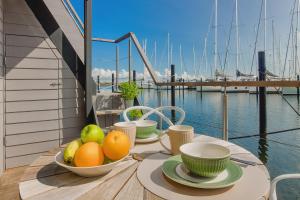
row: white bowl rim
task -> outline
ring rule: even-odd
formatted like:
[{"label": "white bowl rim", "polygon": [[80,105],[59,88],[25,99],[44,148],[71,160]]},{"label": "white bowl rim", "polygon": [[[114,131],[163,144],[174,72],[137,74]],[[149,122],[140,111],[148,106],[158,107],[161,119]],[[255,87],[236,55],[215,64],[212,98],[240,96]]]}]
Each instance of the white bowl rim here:
[{"label": "white bowl rim", "polygon": [[134,122],[118,122],[114,124],[113,127],[119,127],[123,128],[134,127],[132,126],[136,127],[136,123]]},{"label": "white bowl rim", "polygon": [[77,169],[92,169],[102,167],[106,167],[112,165],[114,165],[122,161],[129,156],[129,152],[127,155],[120,159],[116,161],[103,165],[94,166],[90,167],[77,167],[65,164],[66,163],[62,163],[57,160],[57,156],[58,158],[59,154],[63,154],[63,151],[59,151],[55,156],[55,162],[59,165],[66,168]]},{"label": "white bowl rim", "polygon": [[157,124],[157,122],[152,120],[139,120],[137,121],[133,121],[136,123],[136,127],[145,127],[156,126]]},{"label": "white bowl rim", "polygon": [[[216,144],[212,143],[207,143],[195,142],[191,142],[193,143],[188,143],[180,146],[179,151],[180,149],[180,153],[188,156],[191,157],[198,159],[207,159],[211,160],[222,159],[229,157],[230,157],[231,154],[229,149],[228,148],[221,145]],[[190,155],[189,153],[185,152],[184,153],[184,148],[190,145],[208,145],[217,147],[222,149],[227,153],[223,156],[209,157],[200,156]]]}]

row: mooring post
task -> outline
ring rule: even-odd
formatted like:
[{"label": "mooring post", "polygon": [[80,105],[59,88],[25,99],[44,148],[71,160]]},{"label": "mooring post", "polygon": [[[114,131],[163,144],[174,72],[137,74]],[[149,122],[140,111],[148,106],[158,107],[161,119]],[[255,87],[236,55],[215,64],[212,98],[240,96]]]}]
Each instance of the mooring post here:
[{"label": "mooring post", "polygon": [[203,81],[201,77],[200,82],[201,82],[200,91],[202,94],[203,85],[202,87],[202,83]]},{"label": "mooring post", "polygon": [[[256,97],[258,97],[258,92],[259,94],[258,90],[258,87],[256,87]],[[257,82],[259,80],[257,76],[256,79]]]},{"label": "mooring post", "polygon": [[136,83],[136,72],[137,71],[133,70],[133,82]]},{"label": "mooring post", "polygon": [[[171,106],[175,106],[175,87],[173,84],[171,87]],[[171,67],[171,83],[174,83],[175,81],[175,65],[172,64]],[[172,110],[171,113],[172,117],[172,121],[175,122],[176,116],[175,110]]]},{"label": "mooring post", "polygon": [[[266,117],[267,119],[266,112],[266,87],[259,87],[259,125],[260,137],[266,137]],[[259,81],[265,81],[266,79],[266,74],[265,57],[265,53],[264,51],[260,51],[259,53],[258,51],[258,56],[259,74]]]},{"label": "mooring post", "polygon": [[112,73],[112,92],[114,92],[114,85],[115,79],[114,81],[115,77],[114,79],[114,73]]},{"label": "mooring post", "polygon": [[185,85],[184,87],[185,80],[183,78],[182,82],[183,80],[182,91],[183,98],[184,100],[184,95]]},{"label": "mooring post", "polygon": [[227,104],[228,106],[227,101],[227,92],[226,81],[226,77],[225,79],[224,93],[223,96],[223,140],[228,141],[228,113]]},{"label": "mooring post", "polygon": [[148,80],[148,91],[150,88],[150,80]]},{"label": "mooring post", "polygon": [[100,93],[100,76],[98,74],[97,79],[97,92]]}]

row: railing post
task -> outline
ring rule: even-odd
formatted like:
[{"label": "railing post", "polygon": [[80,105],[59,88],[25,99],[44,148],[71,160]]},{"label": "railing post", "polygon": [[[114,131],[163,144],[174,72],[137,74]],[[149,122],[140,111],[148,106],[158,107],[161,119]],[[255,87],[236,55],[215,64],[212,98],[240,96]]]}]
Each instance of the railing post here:
[{"label": "railing post", "polygon": [[128,72],[129,74],[128,73],[129,77],[129,82],[131,82],[131,39],[129,36],[128,45]]},{"label": "railing post", "polygon": [[97,92],[100,93],[100,76],[98,74],[97,79]]},{"label": "railing post", "polygon": [[118,83],[119,79],[118,81],[119,77],[119,47],[117,44],[116,49],[116,91],[118,91]]},{"label": "railing post", "polygon": [[[171,88],[171,106],[175,106],[175,86],[172,85]],[[171,67],[171,83],[174,83],[175,81],[175,65],[172,64]],[[176,119],[175,110],[172,110],[171,112],[172,118],[172,120],[174,123]]]},{"label": "railing post", "polygon": [[[259,125],[260,137],[266,137],[266,117],[267,119],[266,112],[266,87],[259,87]],[[266,79],[266,75],[265,56],[265,52],[261,51],[262,52],[258,52],[258,56],[259,72],[259,81],[265,81]]]},{"label": "railing post", "polygon": [[[297,87],[297,99],[299,103],[299,87]],[[297,75],[297,81],[299,81],[299,75]]]},{"label": "railing post", "polygon": [[223,96],[223,140],[228,141],[228,110],[227,105],[228,107],[227,100],[227,92],[226,81],[226,77],[225,79],[224,93]]},{"label": "railing post", "polygon": [[[162,99],[161,88],[159,87],[157,88],[158,102],[158,107],[161,107],[162,105]],[[159,117],[159,129],[162,130],[162,119],[163,118]]]},{"label": "railing post", "polygon": [[112,73],[112,89],[111,87],[112,91],[113,93],[114,91],[114,81],[115,83],[114,77],[114,73]]}]

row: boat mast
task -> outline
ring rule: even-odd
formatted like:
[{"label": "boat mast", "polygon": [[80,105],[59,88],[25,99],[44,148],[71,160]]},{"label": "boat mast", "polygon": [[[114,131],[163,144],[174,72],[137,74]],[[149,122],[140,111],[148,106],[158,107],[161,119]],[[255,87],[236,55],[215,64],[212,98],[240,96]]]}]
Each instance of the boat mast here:
[{"label": "boat mast", "polygon": [[298,34],[299,18],[299,0],[297,2],[297,9],[296,16],[297,14],[296,22],[296,26],[295,35],[296,33],[295,40],[295,59],[294,57],[295,63],[294,65],[295,69],[295,76],[297,76],[298,64]]},{"label": "boat mast", "polygon": [[205,38],[205,45],[204,49],[205,59],[205,70],[207,73],[208,66],[207,53],[207,38]]},{"label": "boat mast", "polygon": [[238,70],[239,66],[239,28],[238,13],[238,0],[236,0],[235,4],[236,16],[235,15],[236,19],[236,71]]},{"label": "boat mast", "polygon": [[182,54],[182,50],[181,43],[179,47],[180,55],[180,63],[181,75],[181,79],[183,76],[183,67]]},{"label": "boat mast", "polygon": [[195,79],[197,77],[196,74],[196,61],[195,48],[193,43],[193,50],[192,48],[193,54],[193,65],[194,73]]},{"label": "boat mast", "polygon": [[217,70],[217,58],[218,60],[217,56],[218,57],[217,53],[218,49],[218,26],[217,28],[218,24],[218,0],[215,0],[215,35],[214,50],[214,71]]},{"label": "boat mast", "polygon": [[168,32],[167,37],[167,59],[168,59],[167,63],[167,67],[170,68],[170,35]]},{"label": "boat mast", "polygon": [[266,53],[267,47],[267,0],[264,0],[264,50]]},{"label": "boat mast", "polygon": [[275,35],[274,24],[274,20],[272,20],[272,57],[273,63],[272,61],[273,69],[273,73],[275,73]]}]

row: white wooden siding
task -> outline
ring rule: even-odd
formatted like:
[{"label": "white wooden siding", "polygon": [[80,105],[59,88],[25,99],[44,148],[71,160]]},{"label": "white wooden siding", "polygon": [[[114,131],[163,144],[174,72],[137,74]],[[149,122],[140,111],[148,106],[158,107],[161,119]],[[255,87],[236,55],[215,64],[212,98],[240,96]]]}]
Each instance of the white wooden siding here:
[{"label": "white wooden siding", "polygon": [[[3,110],[3,102],[1,112],[5,113],[5,125],[1,128],[5,130],[5,139],[6,145],[4,150],[6,163],[4,167],[9,168],[28,164],[42,153],[67,142],[72,139],[80,136],[80,131],[84,123],[84,111],[85,107],[84,102],[84,94],[83,89],[72,72],[69,67],[63,60],[59,52],[49,38],[24,0],[4,0],[6,5],[5,10],[4,24],[5,50],[5,84],[2,85],[0,76],[0,106],[4,99],[5,103]],[[3,97],[1,87],[5,88],[5,96]],[[0,37],[3,35],[1,25],[0,26]],[[0,56],[4,50],[1,49]],[[0,118],[0,126],[1,126],[1,116]]]}]

